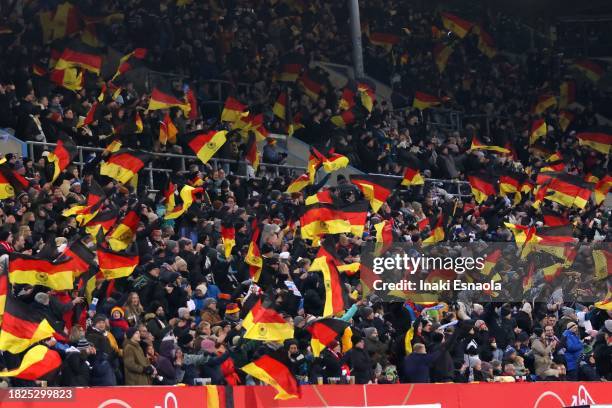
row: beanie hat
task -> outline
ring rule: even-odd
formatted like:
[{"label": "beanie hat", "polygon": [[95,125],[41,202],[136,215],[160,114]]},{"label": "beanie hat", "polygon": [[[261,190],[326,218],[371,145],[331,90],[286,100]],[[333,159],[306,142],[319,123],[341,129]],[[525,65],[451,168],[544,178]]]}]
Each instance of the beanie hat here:
[{"label": "beanie hat", "polygon": [[368,328],[364,328],[363,331],[366,338],[370,338],[376,329],[373,327],[366,327]]},{"label": "beanie hat", "polygon": [[362,317],[365,318],[366,318],[373,313],[373,309],[369,307],[363,307],[360,312]]},{"label": "beanie hat", "polygon": [[119,312],[121,315],[122,318],[124,316],[124,312],[123,308],[119,307],[120,306],[116,306],[111,309],[111,318],[114,313],[115,312]]},{"label": "beanie hat", "polygon": [[203,339],[201,343],[201,349],[205,351],[205,352],[214,353],[215,351],[215,342],[209,339]]},{"label": "beanie hat", "polygon": [[43,292],[40,292],[35,295],[34,300],[38,303],[44,305],[48,305],[50,300],[49,296],[47,293]]},{"label": "beanie hat", "polygon": [[177,247],[178,247],[178,245],[177,241],[172,240],[168,240],[166,243],[166,249],[170,252]]},{"label": "beanie hat", "polygon": [[180,347],[182,347],[186,346],[194,339],[192,335],[188,333],[186,333],[178,337],[177,342]]},{"label": "beanie hat", "polygon": [[180,307],[178,310],[178,317],[184,319],[188,319],[190,316],[189,309],[186,307]]},{"label": "beanie hat", "polygon": [[353,345],[355,345],[360,342],[363,341],[363,337],[361,335],[357,334],[353,334],[352,338],[351,336],[351,341]]},{"label": "beanie hat", "polygon": [[138,330],[136,327],[131,327],[127,329],[126,333],[126,337],[127,339],[131,339]]},{"label": "beanie hat", "polygon": [[217,300],[214,298],[206,298],[203,303],[203,307],[206,309],[207,308],[213,303],[217,303]]},{"label": "beanie hat", "polygon": [[99,313],[95,315],[92,321],[92,325],[94,325],[95,326],[98,322],[103,321],[104,321],[107,319],[106,315]]},{"label": "beanie hat", "polygon": [[226,310],[225,313],[228,314],[239,313],[240,311],[240,310],[239,306],[235,303],[230,303],[226,306]]},{"label": "beanie hat", "polygon": [[82,337],[77,341],[76,346],[76,348],[80,350],[80,349],[84,349],[90,346],[90,344],[88,340],[84,337]]},{"label": "beanie hat", "polygon": [[562,313],[564,317],[568,317],[575,313],[574,309],[573,309],[569,307],[563,307],[562,309]]}]

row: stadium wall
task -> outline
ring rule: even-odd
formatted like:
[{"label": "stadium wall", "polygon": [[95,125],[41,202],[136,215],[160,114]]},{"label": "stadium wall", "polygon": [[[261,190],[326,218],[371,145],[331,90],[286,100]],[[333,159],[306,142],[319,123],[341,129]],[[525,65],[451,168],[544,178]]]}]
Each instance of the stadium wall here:
[{"label": "stadium wall", "polygon": [[[612,384],[603,382],[582,383],[578,382],[537,382],[531,383],[414,384],[376,385],[335,385],[301,386],[301,398],[282,401],[274,400],[275,390],[270,387],[249,387],[245,386],[229,387],[218,386],[184,387],[180,386],[73,388],[69,399],[54,399],[52,395],[43,399],[11,398],[10,390],[0,390],[0,405],[4,408],[65,408],[161,408],[236,407],[262,408],[273,407],[318,407],[339,408],[362,407],[396,407],[429,408],[463,407],[530,408],[556,408],[573,406],[594,407],[612,404]],[[55,388],[37,388],[36,390],[63,390]]]}]

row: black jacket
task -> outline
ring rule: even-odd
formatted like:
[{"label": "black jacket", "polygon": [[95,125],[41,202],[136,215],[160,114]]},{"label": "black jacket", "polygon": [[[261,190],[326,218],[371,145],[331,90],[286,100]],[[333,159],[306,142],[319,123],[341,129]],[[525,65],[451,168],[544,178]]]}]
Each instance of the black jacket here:
[{"label": "black jacket", "polygon": [[75,387],[78,386],[90,386],[90,367],[87,361],[80,352],[68,352],[62,364],[60,382],[61,386]]},{"label": "black jacket", "polygon": [[354,347],[345,354],[343,361],[350,367],[351,375],[355,377],[355,384],[366,384],[373,379],[373,363],[368,353],[363,349]]}]

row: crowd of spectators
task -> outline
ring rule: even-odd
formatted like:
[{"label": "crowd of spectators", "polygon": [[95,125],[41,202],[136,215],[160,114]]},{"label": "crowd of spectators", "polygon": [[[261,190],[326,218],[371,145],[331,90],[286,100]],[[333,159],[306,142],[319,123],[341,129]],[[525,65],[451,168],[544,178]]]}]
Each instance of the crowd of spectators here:
[{"label": "crowd of spectators", "polygon": [[[333,381],[362,383],[569,380],[612,380],[612,310],[553,297],[531,301],[448,302],[413,319],[403,303],[390,303],[366,292],[358,279],[342,276],[348,309],[339,318],[352,324],[351,349],[339,340],[314,358],[305,327],[322,314],[326,290],[320,273],[308,271],[316,251],[291,224],[303,205],[304,195],[284,193],[292,176],[263,174],[249,179],[238,177],[239,163],[217,168],[194,161],[182,172],[179,160],[155,157],[153,167],[174,170],[180,185],[201,177],[208,199],[198,195],[187,213],[177,220],[164,220],[164,204],[156,197],[134,191],[76,165],[69,166],[56,184],[48,182],[45,158],[38,150],[35,157],[5,156],[9,166],[27,178],[31,187],[16,197],[0,201],[0,272],[7,273],[7,253],[36,254],[45,244],[54,243],[58,254],[79,234],[88,247],[95,244],[72,217],[62,217],[62,211],[86,198],[94,179],[107,191],[107,204],[125,214],[133,196],[140,195],[137,241],[140,263],[132,275],[112,282],[99,280],[90,300],[77,291],[55,292],[42,287],[12,286],[12,293],[42,313],[68,341],[46,340],[42,343],[60,352],[64,363],[52,384],[71,386],[103,385],[194,384],[206,377],[214,384],[255,384],[239,368],[265,354],[283,348],[291,362],[290,369],[301,382]],[[491,60],[479,52],[473,36],[459,42],[451,33],[445,35],[455,46],[445,71],[439,74],[432,58],[432,26],[441,27],[438,13],[426,7],[417,11],[405,1],[360,1],[371,31],[405,33],[392,52],[368,44],[365,53],[366,71],[394,89],[393,101],[376,101],[368,118],[342,130],[329,121],[338,112],[339,91],[329,81],[316,102],[289,85],[291,111],[302,114],[304,127],[294,135],[317,146],[333,147],[364,172],[401,175],[405,166],[421,169],[424,176],[464,181],[468,173],[539,167],[542,163],[527,146],[532,106],[542,93],[557,92],[560,81],[571,75],[568,62],[558,58],[553,50],[531,50],[523,56],[500,54]],[[184,76],[195,89],[204,118],[187,120],[179,109],[170,111],[179,132],[224,126],[206,109],[216,92],[204,81],[212,79],[249,83],[248,92],[235,94],[255,113],[264,112],[269,131],[283,133],[286,124],[272,117],[271,108],[283,85],[273,80],[286,53],[300,53],[305,61],[327,61],[350,64],[351,47],[345,2],[255,1],[151,2],[135,1],[84,1],[80,8],[98,16],[121,11],[125,17],[98,33],[103,42],[123,55],[138,46],[149,49],[148,68]],[[13,129],[21,140],[55,142],[63,132],[73,138],[78,145],[104,147],[114,138],[113,133],[139,110],[144,122],[144,133],[123,138],[124,146],[156,151],[184,152],[182,144],[163,146],[158,143],[159,111],[145,111],[149,95],[128,82],[119,97],[107,99],[92,125],[76,128],[80,116],[86,116],[101,87],[89,81],[80,92],[65,91],[30,73],[32,65],[49,61],[50,46],[42,44],[37,15],[44,2],[31,2],[25,9],[12,12],[7,21],[13,32],[0,36],[0,126]],[[429,186],[396,192],[377,214],[369,214],[364,236],[340,235],[334,245],[344,262],[358,261],[361,247],[375,238],[374,222],[393,218],[396,236],[418,249],[431,230],[420,231],[417,224],[426,217],[436,218],[455,199],[441,189]],[[550,109],[542,115],[550,126],[541,143],[562,154],[568,174],[609,173],[610,158],[577,144],[573,131],[598,124],[596,116],[609,108],[609,95],[587,81],[579,81],[574,122],[563,132],[558,123],[558,111]],[[495,195],[479,206],[470,200],[451,218],[448,241],[514,241],[504,222],[542,226],[541,215],[532,207],[533,197],[527,194],[519,204]],[[280,343],[243,339],[246,299],[265,291],[295,329],[294,339]],[[571,220],[575,237],[585,244],[611,240],[609,209],[589,203],[583,211],[548,203],[544,206]],[[433,113],[408,108],[415,91],[426,91],[441,98],[442,107],[465,114],[463,127],[451,129],[432,125]],[[264,224],[259,244],[264,261],[260,283],[251,282],[246,261],[253,217]],[[516,152],[517,160],[482,151],[468,152],[473,135],[499,147],[510,143]],[[216,157],[239,160],[244,156],[245,141],[233,133]],[[220,233],[221,222],[231,222],[236,229],[236,246],[226,259]],[[495,37],[498,16],[481,16],[483,26]],[[19,358],[3,352],[0,359],[1,368],[15,368]],[[405,335],[413,327],[412,353],[406,356]],[[506,282],[517,272],[505,264],[500,273]],[[263,159],[282,161],[271,146]],[[606,283],[583,279],[582,284],[605,287]],[[559,279],[560,286],[577,277],[568,274]],[[341,178],[336,192],[350,187]],[[12,387],[33,383],[12,379]],[[164,180],[155,178],[159,190]]]}]

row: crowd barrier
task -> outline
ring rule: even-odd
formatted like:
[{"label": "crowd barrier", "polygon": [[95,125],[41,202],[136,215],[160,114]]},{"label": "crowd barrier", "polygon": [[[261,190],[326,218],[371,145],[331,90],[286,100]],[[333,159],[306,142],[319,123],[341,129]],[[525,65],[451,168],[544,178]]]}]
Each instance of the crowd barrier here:
[{"label": "crowd barrier", "polygon": [[52,398],[38,399],[30,398],[16,399],[15,389],[0,391],[0,407],[5,408],[71,408],[190,408],[207,407],[214,408],[325,407],[331,408],[378,407],[443,408],[449,407],[470,408],[486,407],[505,408],[557,408],[574,406],[593,407],[612,406],[612,384],[604,382],[538,382],[530,383],[424,384],[364,385],[322,385],[302,386],[300,399],[274,400],[275,390],[267,386],[242,386],[232,387],[214,386],[186,387],[178,386],[79,388],[68,389],[40,388],[33,390],[57,390],[72,391],[71,395],[62,395],[65,399]]}]

